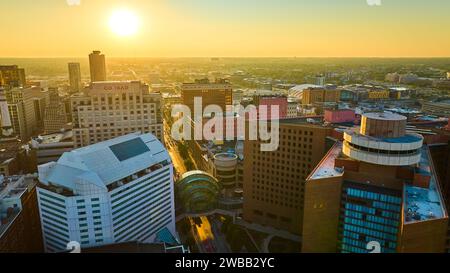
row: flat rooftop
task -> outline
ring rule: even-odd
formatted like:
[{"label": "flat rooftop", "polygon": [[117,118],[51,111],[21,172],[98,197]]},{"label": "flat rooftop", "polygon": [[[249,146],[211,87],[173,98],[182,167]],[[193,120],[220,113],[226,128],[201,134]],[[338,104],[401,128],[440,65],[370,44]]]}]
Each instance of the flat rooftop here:
[{"label": "flat rooftop", "polygon": [[335,159],[338,158],[342,150],[342,142],[336,142],[336,143],[329,151],[322,160],[313,171],[310,175],[308,179],[320,179],[333,177],[342,176],[344,171],[340,168],[337,168],[333,165],[335,165]]},{"label": "flat rooftop", "polygon": [[323,116],[324,115],[315,115],[313,116],[304,116],[300,117],[290,118],[279,119],[280,124],[294,124],[305,125],[309,125],[314,126],[312,125],[321,126],[322,128]]},{"label": "flat rooftop", "polygon": [[420,141],[424,139],[423,138],[420,134],[412,133],[407,133],[403,136],[395,138],[371,137],[373,136],[364,135],[359,133],[360,127],[354,127],[345,131],[348,135],[353,136],[364,139],[374,142],[398,143],[402,143],[406,144],[411,143],[415,143]]},{"label": "flat rooftop", "polygon": [[429,220],[446,217],[447,215],[444,202],[438,185],[437,176],[434,170],[428,146],[422,146],[422,153],[418,172],[428,174],[431,176],[429,188],[423,188],[405,184],[404,191],[404,202],[405,224]]},{"label": "flat rooftop", "polygon": [[166,149],[158,139],[152,134],[147,134],[133,133],[109,140],[73,150],[65,153],[55,162],[40,165],[40,168],[49,168],[46,172],[39,171],[39,178],[42,183],[46,185],[50,183],[64,187],[68,189],[75,189],[79,179],[83,177],[83,183],[90,183],[106,190],[106,186],[155,165],[164,163],[169,164],[171,161]]},{"label": "flat rooftop", "polygon": [[0,141],[0,164],[1,164],[6,161],[16,158],[17,154],[21,151],[23,144],[19,141],[14,140],[10,141]]},{"label": "flat rooftop", "polygon": [[[26,182],[23,178],[25,177],[21,175],[16,175],[14,176],[10,176],[6,177],[0,176],[0,201],[4,199],[5,198],[11,198],[16,196],[20,196],[24,189],[28,188]],[[1,210],[1,205],[0,207],[0,212]]]},{"label": "flat rooftop", "polygon": [[39,137],[34,137],[33,140],[34,140],[40,144],[50,144],[57,143],[61,142],[65,140],[68,141],[72,141],[73,133],[72,129],[67,131],[61,132],[43,135],[37,136]]},{"label": "flat rooftop", "polygon": [[[429,174],[431,177],[429,187],[425,188],[415,186],[405,183],[403,188],[404,192],[403,206],[405,215],[405,224],[442,218],[447,217],[445,206],[438,184],[437,176],[434,170],[428,146],[422,146],[421,160],[415,172],[423,174]],[[337,142],[330,150],[310,175],[308,180],[314,180],[335,177],[342,176],[344,172],[342,169],[334,167],[335,159],[339,157],[342,149],[342,142]]]},{"label": "flat rooftop", "polygon": [[366,113],[362,115],[367,117],[367,118],[379,120],[398,121],[402,120],[406,120],[408,119],[404,116],[397,114],[389,112],[375,112],[371,113]]},{"label": "flat rooftop", "polygon": [[[0,239],[14,221],[21,211],[20,199],[25,192],[28,191],[29,187],[36,183],[34,176],[15,175],[17,176],[10,176],[6,177],[0,176],[0,221],[6,222],[3,224],[0,223]],[[8,210],[14,205],[12,204],[17,204],[18,206],[8,213]],[[5,202],[3,201],[8,200]]]}]

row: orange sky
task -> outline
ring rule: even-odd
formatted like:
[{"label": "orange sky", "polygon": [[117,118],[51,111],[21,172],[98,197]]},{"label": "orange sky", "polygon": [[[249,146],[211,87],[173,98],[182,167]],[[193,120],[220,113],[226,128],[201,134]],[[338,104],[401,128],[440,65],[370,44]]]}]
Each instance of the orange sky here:
[{"label": "orange sky", "polygon": [[[0,57],[74,57],[85,56],[94,49],[101,50],[111,57],[290,57],[439,57],[450,56],[450,36],[448,32],[450,1],[434,0],[423,1],[415,0],[383,1],[381,6],[368,6],[365,0],[229,0],[225,1],[215,0],[81,0],[80,6],[69,6],[65,0],[5,0],[0,2],[0,30],[4,39],[0,46]],[[134,37],[120,37],[112,32],[108,24],[109,18],[114,10],[128,9],[139,17],[140,28]]]}]

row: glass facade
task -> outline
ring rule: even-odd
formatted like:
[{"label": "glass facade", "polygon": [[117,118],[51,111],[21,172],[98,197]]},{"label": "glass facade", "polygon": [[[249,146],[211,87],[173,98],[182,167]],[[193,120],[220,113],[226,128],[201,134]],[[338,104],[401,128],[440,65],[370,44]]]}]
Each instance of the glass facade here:
[{"label": "glass facade", "polygon": [[133,157],[137,156],[146,152],[150,151],[150,150],[146,144],[145,144],[141,138],[136,138],[131,140],[123,142],[110,146],[111,150],[118,159],[119,161],[123,161]]},{"label": "glass facade", "polygon": [[339,226],[339,242],[338,249],[344,253],[367,253],[372,251],[372,249],[367,249],[368,242],[379,242],[381,253],[392,253],[396,252],[397,244],[397,236],[399,231],[401,207],[402,200],[401,195],[401,191],[392,190],[359,183],[354,183],[345,181],[343,185],[341,204],[341,212]]},{"label": "glass facade", "polygon": [[217,201],[221,188],[216,178],[213,177],[207,173],[200,171],[192,171],[184,174],[179,181],[176,182],[176,191],[180,205],[181,203],[185,212],[194,213],[206,212],[215,209],[217,206]]}]

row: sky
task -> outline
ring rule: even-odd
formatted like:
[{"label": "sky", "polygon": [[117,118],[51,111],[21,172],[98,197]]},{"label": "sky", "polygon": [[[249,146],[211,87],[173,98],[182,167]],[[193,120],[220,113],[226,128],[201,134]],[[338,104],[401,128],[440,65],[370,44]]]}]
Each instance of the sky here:
[{"label": "sky", "polygon": [[[450,57],[450,0],[381,0],[381,5],[368,5],[367,1],[380,0],[0,0],[0,31],[2,38],[0,45],[0,57],[85,57],[93,50],[100,50],[110,57],[339,57]],[[128,10],[138,17],[139,26],[136,34],[126,37],[117,35],[109,26],[109,18],[116,10]]]}]

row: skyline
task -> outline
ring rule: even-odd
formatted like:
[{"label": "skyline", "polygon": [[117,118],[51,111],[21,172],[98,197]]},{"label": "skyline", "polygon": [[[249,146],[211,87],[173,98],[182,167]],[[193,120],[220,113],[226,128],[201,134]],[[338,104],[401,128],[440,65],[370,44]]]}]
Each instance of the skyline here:
[{"label": "skyline", "polygon": [[[5,11],[0,18],[1,29],[8,41],[0,45],[0,58],[83,57],[94,49],[100,49],[109,57],[187,58],[198,57],[273,57],[326,58],[330,57],[347,58],[411,58],[450,57],[450,38],[441,29],[450,23],[450,19],[445,12],[450,7],[450,3],[436,0],[428,1],[382,1],[382,6],[369,6],[365,0],[346,0],[340,1],[324,0],[310,1],[302,0],[294,2],[285,0],[277,1],[270,0],[260,1],[251,0],[243,1],[231,0],[226,2],[201,0],[183,1],[178,0],[128,1],[113,0],[81,1],[79,5],[70,5],[64,0],[43,0],[38,3],[28,0],[19,0],[12,3],[0,2],[0,10]],[[110,28],[110,18],[113,13],[122,10],[133,12],[139,21],[139,26],[135,34],[127,37],[116,35]],[[7,27],[13,22],[13,27]]]}]

